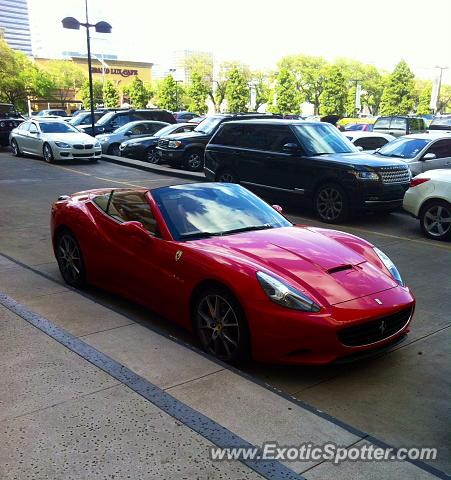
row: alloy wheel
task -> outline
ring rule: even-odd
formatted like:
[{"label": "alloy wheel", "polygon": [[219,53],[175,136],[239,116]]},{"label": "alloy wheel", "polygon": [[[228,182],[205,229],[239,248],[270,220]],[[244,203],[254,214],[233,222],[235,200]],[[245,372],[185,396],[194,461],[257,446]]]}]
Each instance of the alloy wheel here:
[{"label": "alloy wheel", "polygon": [[195,171],[200,169],[202,162],[201,156],[198,152],[194,152],[190,154],[189,154],[187,158],[187,164],[189,169]]},{"label": "alloy wheel", "polygon": [[450,231],[451,227],[451,210],[446,207],[442,205],[433,205],[425,211],[423,223],[424,223],[424,227],[427,232],[431,237],[442,238],[448,235]]},{"label": "alloy wheel", "polygon": [[117,144],[113,144],[115,145],[110,146],[109,150],[109,154],[113,156],[120,156],[120,152],[119,145]]},{"label": "alloy wheel", "polygon": [[318,195],[317,200],[317,210],[321,217],[326,220],[331,221],[338,219],[342,213],[343,207],[343,199],[342,195],[338,190],[333,187],[326,187],[321,190]]},{"label": "alloy wheel", "polygon": [[57,257],[61,272],[65,280],[70,284],[77,284],[82,280],[83,270],[83,265],[80,251],[77,243],[73,236],[68,234],[63,234],[59,239],[57,247]]},{"label": "alloy wheel", "polygon": [[158,164],[160,159],[158,152],[155,148],[150,148],[147,152],[147,161],[153,164]]},{"label": "alloy wheel", "polygon": [[19,156],[20,154],[19,148],[17,143],[16,140],[14,140],[11,142],[11,146],[13,151],[13,155],[15,156]]},{"label": "alloy wheel", "polygon": [[235,178],[233,174],[229,172],[222,172],[218,177],[218,181],[224,183],[235,183]]},{"label": "alloy wheel", "polygon": [[51,163],[53,160],[53,154],[51,148],[48,144],[45,144],[43,150],[44,159],[49,163]]},{"label": "alloy wheel", "polygon": [[240,329],[236,312],[227,300],[221,296],[216,294],[211,294],[203,297],[199,304],[197,309],[198,325],[199,334],[201,342],[206,351],[219,358],[224,360],[228,360],[232,359],[240,343]]}]

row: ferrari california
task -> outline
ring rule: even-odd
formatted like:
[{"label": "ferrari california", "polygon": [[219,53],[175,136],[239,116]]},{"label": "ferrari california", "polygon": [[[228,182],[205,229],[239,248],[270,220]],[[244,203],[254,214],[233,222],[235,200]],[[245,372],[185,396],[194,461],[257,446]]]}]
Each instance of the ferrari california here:
[{"label": "ferrari california", "polygon": [[250,357],[258,361],[299,364],[325,364],[341,358],[354,358],[400,341],[409,330],[415,302],[393,262],[380,250],[361,238],[339,231],[293,224],[282,215],[280,207],[271,206],[239,184],[202,183],[162,187],[149,190],[144,188],[90,190],[60,197],[53,205],[51,223],[54,252],[63,278],[70,285],[78,288],[87,283],[105,288],[139,303],[195,332],[204,350],[224,361],[236,363]]}]

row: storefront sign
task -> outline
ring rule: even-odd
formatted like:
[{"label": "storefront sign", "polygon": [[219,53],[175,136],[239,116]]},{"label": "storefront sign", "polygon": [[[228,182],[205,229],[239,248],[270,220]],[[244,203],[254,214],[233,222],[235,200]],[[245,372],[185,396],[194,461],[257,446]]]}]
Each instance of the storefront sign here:
[{"label": "storefront sign", "polygon": [[103,69],[100,67],[92,67],[91,72],[95,74],[106,74],[121,75],[122,77],[137,76],[138,74],[138,70],[131,69],[113,68],[107,68]]}]

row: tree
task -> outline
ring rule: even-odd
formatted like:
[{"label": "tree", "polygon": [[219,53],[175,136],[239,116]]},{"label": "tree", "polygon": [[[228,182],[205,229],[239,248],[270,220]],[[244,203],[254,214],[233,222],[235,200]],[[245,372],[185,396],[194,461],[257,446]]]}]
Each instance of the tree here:
[{"label": "tree", "polygon": [[237,66],[233,66],[227,73],[227,83],[225,91],[225,98],[227,102],[227,108],[229,112],[234,113],[244,112],[248,111],[250,92],[246,77],[242,70]]},{"label": "tree", "polygon": [[427,82],[423,87],[419,93],[418,99],[418,103],[416,111],[416,115],[423,115],[430,114],[431,112],[430,104],[432,91],[432,82]]},{"label": "tree", "polygon": [[271,109],[274,113],[287,114],[295,114],[299,113],[300,109],[299,93],[296,84],[296,79],[289,69],[282,67],[276,76],[275,97],[275,105],[273,105]]},{"label": "tree", "polygon": [[50,60],[43,66],[52,79],[54,88],[53,92],[53,96],[59,100],[62,104],[73,97],[82,86],[86,78],[81,68],[71,60]]},{"label": "tree", "polygon": [[445,113],[451,110],[451,85],[442,84],[440,91],[440,96],[437,105],[437,112],[444,113]]},{"label": "tree", "polygon": [[272,90],[269,81],[269,75],[264,73],[260,71],[252,72],[251,79],[255,89],[255,101],[254,110],[257,111],[262,105],[267,104],[271,101],[272,95]]},{"label": "tree", "polygon": [[[82,103],[84,109],[90,109],[90,97],[89,84],[89,80],[86,79],[82,85],[79,91],[79,96]],[[103,104],[103,85],[101,81],[93,81],[93,93],[94,107],[99,104]]]},{"label": "tree", "polygon": [[380,109],[382,115],[394,115],[398,114],[402,115],[408,114],[414,109],[414,75],[409,68],[407,64],[403,59],[397,65],[392,73],[389,77],[382,96]]},{"label": "tree", "polygon": [[33,64],[27,56],[21,52],[15,51],[8,46],[4,40],[0,39],[0,100],[13,104],[18,109],[22,111],[27,111],[27,98],[37,96],[48,96],[53,86],[52,80],[48,74],[40,68]]},{"label": "tree", "polygon": [[109,108],[115,108],[119,106],[120,98],[119,91],[117,87],[109,80],[107,80],[103,88],[103,99],[104,107]]},{"label": "tree", "polygon": [[206,113],[208,109],[206,103],[206,99],[209,93],[209,86],[199,72],[193,72],[191,75],[190,82],[191,82],[188,88],[187,93],[189,97],[189,101],[188,110],[196,113],[200,115]]},{"label": "tree", "polygon": [[322,92],[320,98],[320,111],[321,115],[327,115],[334,114],[342,116],[346,114],[346,106],[348,95],[348,89],[346,80],[339,66],[335,65],[331,65],[325,68],[325,78]]},{"label": "tree", "polygon": [[155,99],[156,104],[161,108],[173,111],[178,111],[178,94],[180,93],[177,82],[175,80],[172,75],[168,75],[159,83]]},{"label": "tree", "polygon": [[142,80],[136,75],[133,80],[128,89],[128,93],[132,106],[137,109],[141,108],[145,108],[149,100],[148,91],[145,86]]}]

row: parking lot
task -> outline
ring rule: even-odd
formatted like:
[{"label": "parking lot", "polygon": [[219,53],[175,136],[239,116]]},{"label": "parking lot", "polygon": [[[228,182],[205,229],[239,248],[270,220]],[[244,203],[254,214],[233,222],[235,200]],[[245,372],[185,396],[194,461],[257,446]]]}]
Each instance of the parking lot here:
[{"label": "parking lot", "polygon": [[[417,306],[411,332],[405,342],[374,358],[349,364],[323,367],[296,367],[254,364],[246,365],[240,374],[256,382],[278,390],[286,397],[308,408],[313,407],[328,414],[331,421],[358,429],[373,437],[396,447],[418,445],[431,446],[439,448],[438,459],[431,465],[451,475],[450,442],[451,438],[450,409],[451,366],[449,360],[451,349],[451,284],[449,280],[451,269],[451,244],[429,241],[421,235],[418,222],[401,211],[386,215],[369,215],[355,219],[338,228],[367,239],[387,253],[397,265],[405,280],[416,296]],[[92,188],[138,186],[154,187],[191,181],[129,168],[101,161],[97,164],[72,163],[51,165],[39,160],[28,158],[15,158],[4,149],[0,154],[0,200],[1,204],[0,263],[7,262],[61,282],[51,246],[49,226],[50,205],[58,196]],[[197,344],[191,335],[138,306],[97,289],[89,289],[84,294],[116,313],[125,314],[129,320],[154,331],[158,331],[197,348]],[[34,284],[21,283],[20,274],[13,289],[11,282],[15,267],[0,269],[0,293],[5,285],[32,309],[37,308],[49,319],[58,323],[57,310],[64,309],[64,304],[54,307],[48,294],[33,292]],[[293,222],[325,226],[304,211],[289,203],[283,210]],[[99,350],[111,348],[108,342],[109,331],[120,326],[102,328],[100,318],[96,346]],[[127,349],[144,348],[136,337],[130,337]],[[82,305],[85,297],[76,293]],[[210,376],[222,374],[213,371]],[[224,387],[219,378],[217,385]]]}]

